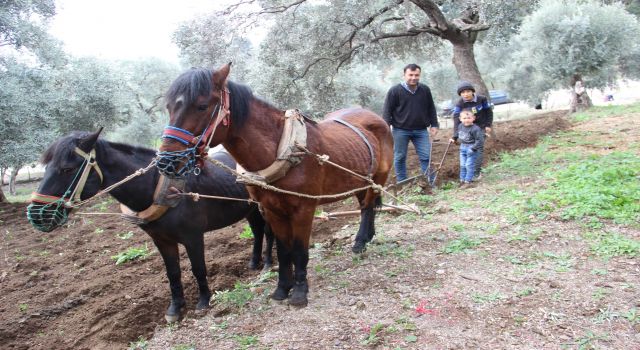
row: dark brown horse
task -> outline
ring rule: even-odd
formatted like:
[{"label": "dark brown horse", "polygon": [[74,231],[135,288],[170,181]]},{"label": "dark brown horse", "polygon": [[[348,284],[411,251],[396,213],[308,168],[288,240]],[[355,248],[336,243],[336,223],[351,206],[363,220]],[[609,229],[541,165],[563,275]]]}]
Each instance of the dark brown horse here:
[{"label": "dark brown horse", "polygon": [[[188,161],[175,155],[191,158],[199,155],[198,150],[208,143],[206,136],[210,134],[210,146],[222,144],[245,170],[254,172],[267,168],[276,160],[277,149],[285,124],[285,112],[255,97],[248,87],[227,80],[231,68],[229,63],[216,71],[195,68],[184,73],[174,81],[167,94],[167,105],[170,115],[170,125],[166,129],[159,156],[172,155],[173,170],[181,170]],[[364,176],[369,175],[375,184],[383,185],[392,166],[393,142],[390,129],[381,117],[370,111],[358,108],[333,111],[320,124],[306,120],[307,149],[316,154],[327,155],[331,161]],[[251,197],[259,201],[276,237],[279,266],[278,286],[271,297],[279,301],[288,298],[291,305],[306,305],[308,289],[307,278],[308,251],[314,213],[317,205],[346,198],[312,199],[266,190],[258,186],[247,186]],[[298,165],[292,167],[284,177],[271,184],[279,188],[309,195],[333,195],[368,186],[368,182],[326,163],[321,164],[315,157],[306,154]],[[381,204],[380,195],[370,188],[355,194],[361,209],[361,221],[353,251],[360,254],[374,235],[374,207]],[[218,113],[228,109],[230,114]]]},{"label": "dark brown horse", "polygon": [[[70,200],[70,193],[76,189],[82,200],[92,197],[102,189],[110,186],[149,164],[156,154],[154,150],[106,141],[98,138],[99,133],[76,133],[60,138],[47,149],[42,158],[46,171],[39,185],[37,193],[27,211],[28,218],[37,229],[49,232],[64,224],[71,208],[53,203],[42,203],[41,198],[63,203]],[[261,260],[263,237],[267,237],[267,247],[265,257],[265,266],[270,266],[273,237],[258,209],[257,205],[239,201],[213,200],[201,200],[196,202],[183,197],[177,206],[170,209],[159,219],[139,225],[153,240],[164,261],[171,292],[171,302],[165,314],[167,321],[172,322],[178,319],[186,305],[181,278],[180,257],[178,244],[182,244],[186,249],[199,290],[199,297],[196,310],[202,310],[208,307],[211,294],[208,284],[203,233],[225,227],[246,218],[254,235],[254,247],[250,267],[257,268]],[[203,168],[201,176],[188,176],[184,190],[234,198],[249,198],[245,187],[236,183],[235,178],[221,169],[209,164]],[[112,190],[110,194],[121,203],[136,211],[141,211],[153,204],[153,195],[160,176],[157,172],[151,171]],[[232,167],[236,164],[226,152],[219,152],[211,156]],[[90,169],[85,185],[79,185],[77,174],[86,168]],[[79,151],[83,154],[94,154],[95,171],[87,164],[88,160],[79,155]]]}]

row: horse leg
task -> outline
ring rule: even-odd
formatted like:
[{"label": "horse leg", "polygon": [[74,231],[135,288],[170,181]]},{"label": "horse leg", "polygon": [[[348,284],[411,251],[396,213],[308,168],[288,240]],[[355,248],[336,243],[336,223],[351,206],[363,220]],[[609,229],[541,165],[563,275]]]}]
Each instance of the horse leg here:
[{"label": "horse leg", "polygon": [[374,203],[365,206],[364,201],[364,196],[358,196],[362,206],[361,213],[361,219],[359,229],[355,239],[354,245],[352,248],[352,252],[358,254],[363,253],[366,249],[366,243],[370,242],[375,234],[375,206],[382,206],[381,198],[380,196],[376,197]]},{"label": "horse leg", "polygon": [[289,305],[300,306],[306,306],[308,303],[308,292],[307,269],[309,258],[309,241],[312,227],[313,215],[315,208],[315,204],[310,206],[298,207],[298,212],[293,216],[291,225],[293,233],[292,252],[293,263],[295,267],[294,280],[294,286],[289,301]]},{"label": "horse leg", "polygon": [[186,304],[184,297],[183,287],[181,281],[181,272],[179,258],[178,245],[174,242],[165,242],[154,238],[154,243],[158,249],[163,259],[165,265],[166,273],[169,281],[171,293],[171,302],[165,314],[166,321],[170,323],[175,322],[179,319]]},{"label": "horse leg", "polygon": [[209,307],[209,303],[211,296],[211,292],[208,286],[205,257],[204,254],[204,244],[203,233],[200,233],[187,242],[185,242],[185,247],[191,263],[191,270],[197,282],[199,290],[199,298],[196,307],[196,311],[200,311]]},{"label": "horse leg", "polygon": [[247,218],[254,237],[253,244],[252,256],[248,267],[252,270],[257,270],[262,260],[262,249],[265,226],[265,222],[262,216],[257,208],[252,210],[252,211]]},{"label": "horse leg", "polygon": [[271,297],[275,300],[283,300],[289,297],[289,292],[293,286],[294,282],[293,277],[292,254],[290,245],[285,242],[280,238],[276,236],[276,247],[279,266],[278,275],[278,282],[277,287]]},{"label": "horse leg", "polygon": [[265,223],[264,232],[266,239],[266,246],[264,254],[264,265],[263,270],[270,270],[273,264],[272,253],[274,241],[274,235],[270,225],[267,223]]}]

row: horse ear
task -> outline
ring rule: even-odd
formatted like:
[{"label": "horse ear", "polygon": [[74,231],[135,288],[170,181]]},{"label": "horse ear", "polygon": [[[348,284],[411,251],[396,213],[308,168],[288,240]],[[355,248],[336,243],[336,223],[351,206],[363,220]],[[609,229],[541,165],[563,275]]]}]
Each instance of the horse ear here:
[{"label": "horse ear", "polygon": [[219,69],[214,72],[212,80],[213,80],[214,86],[218,86],[223,87],[229,75],[232,62],[228,62],[230,63],[224,65]]},{"label": "horse ear", "polygon": [[93,148],[97,141],[99,136],[103,129],[103,127],[100,127],[99,130],[84,137],[79,140],[78,147],[83,150],[83,151],[88,152]]}]

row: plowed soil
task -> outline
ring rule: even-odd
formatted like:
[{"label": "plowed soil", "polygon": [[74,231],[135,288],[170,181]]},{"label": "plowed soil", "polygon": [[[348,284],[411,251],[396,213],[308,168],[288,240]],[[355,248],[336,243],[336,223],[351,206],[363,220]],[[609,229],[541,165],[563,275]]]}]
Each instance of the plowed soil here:
[{"label": "plowed soil", "polygon": [[[102,213],[102,215],[76,215],[71,217],[67,225],[50,233],[42,233],[32,228],[25,216],[26,204],[0,204],[0,257],[0,343],[3,349],[105,349],[125,348],[140,336],[150,338],[156,326],[165,324],[163,314],[171,299],[162,261],[149,237],[136,226],[123,221],[116,215],[107,215],[117,211],[117,206],[113,199],[96,201],[93,207],[82,208],[84,212]],[[240,238],[244,222],[221,230],[208,233],[205,238],[209,283],[213,291],[232,288],[235,282],[259,274],[247,268],[252,241]],[[486,144],[485,163],[498,152],[533,146],[541,136],[570,127],[564,118],[565,110],[536,116],[536,118],[497,123],[494,136]],[[312,237],[313,242],[323,242],[348,223],[357,221],[357,217],[315,222]],[[113,256],[130,248],[146,245],[154,253],[145,259],[118,265],[114,264]],[[182,271],[186,294],[191,310],[197,299],[197,289],[186,254],[182,250]],[[444,160],[438,182],[456,179],[458,170],[457,146],[451,146]],[[444,129],[435,140],[432,158],[437,165],[443,157],[450,131]],[[323,207],[323,211],[354,210],[353,201],[346,201]],[[415,174],[419,167],[414,151],[410,151],[409,167]]]}]

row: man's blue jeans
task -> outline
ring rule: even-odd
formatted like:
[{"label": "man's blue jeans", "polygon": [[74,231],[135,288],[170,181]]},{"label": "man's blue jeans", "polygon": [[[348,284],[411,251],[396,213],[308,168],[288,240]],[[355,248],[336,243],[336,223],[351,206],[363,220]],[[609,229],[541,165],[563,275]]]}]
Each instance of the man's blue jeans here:
[{"label": "man's blue jeans", "polygon": [[479,151],[472,151],[472,144],[460,144],[460,182],[471,182],[475,173],[476,169],[476,162],[479,155]]},{"label": "man's blue jeans", "polygon": [[397,182],[407,179],[406,161],[409,141],[412,142],[417,152],[421,167],[422,172],[424,175],[428,171],[430,156],[430,149],[429,134],[427,129],[411,130],[398,128],[394,127],[392,132],[394,140],[394,165],[396,174]]}]

